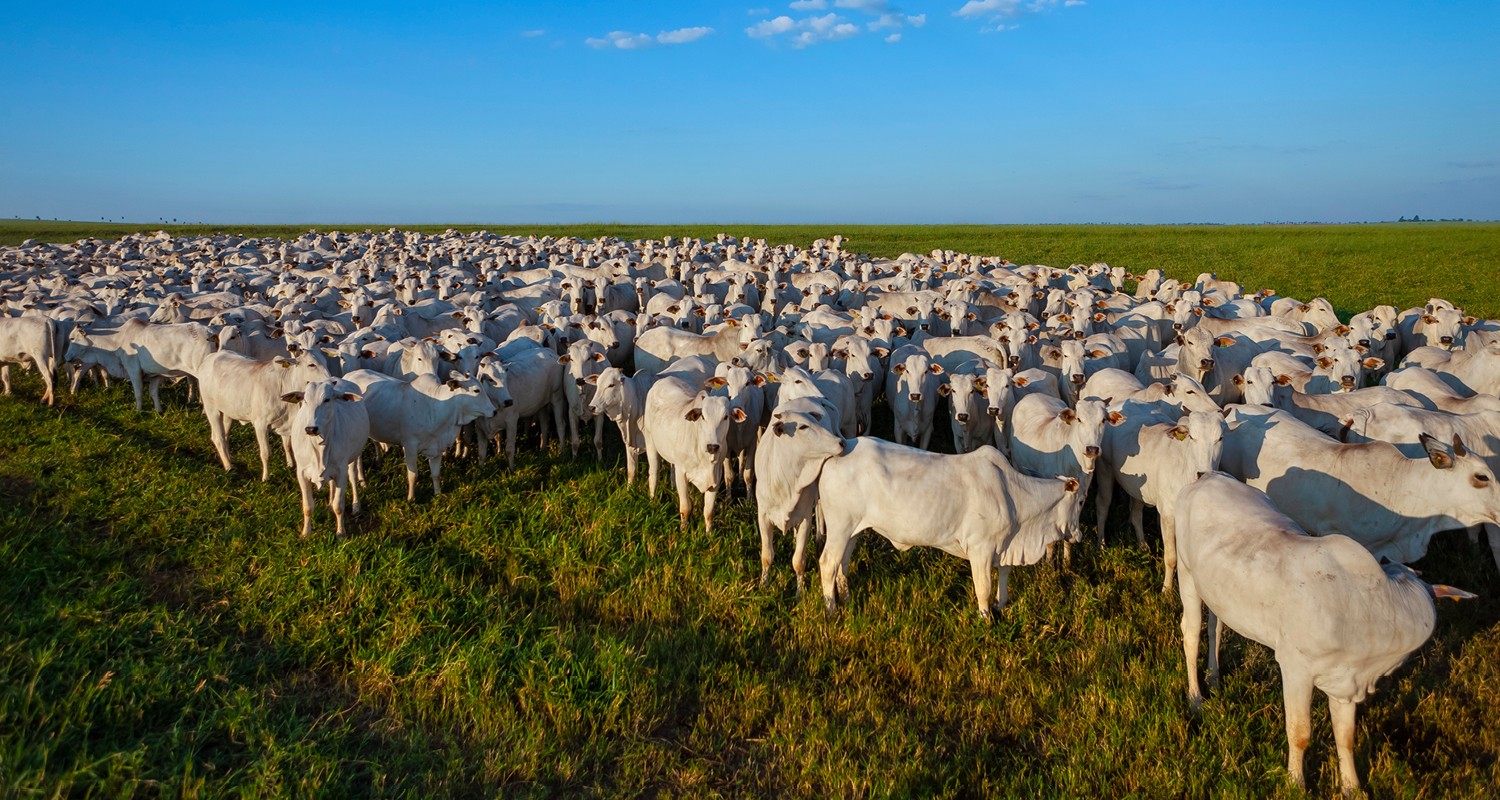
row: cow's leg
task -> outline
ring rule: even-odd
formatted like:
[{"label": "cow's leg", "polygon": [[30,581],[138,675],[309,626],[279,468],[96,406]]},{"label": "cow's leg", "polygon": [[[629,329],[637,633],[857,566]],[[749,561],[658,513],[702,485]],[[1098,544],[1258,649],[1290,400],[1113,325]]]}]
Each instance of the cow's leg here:
[{"label": "cow's leg", "polygon": [[127,366],[127,376],[131,384],[135,406],[135,411],[139,413],[143,410],[143,376],[138,365],[132,364]]},{"label": "cow's leg", "polygon": [[1011,567],[1002,565],[996,568],[997,577],[995,585],[996,589],[996,596],[994,607],[996,613],[1002,613],[1008,601],[1008,580]]},{"label": "cow's leg", "polygon": [[1355,702],[1329,696],[1328,700],[1331,718],[1334,730],[1339,763],[1342,790],[1345,797],[1357,796],[1360,791],[1360,784],[1354,757],[1357,706]]},{"label": "cow's leg", "polygon": [[921,450],[928,450],[932,433],[932,427],[930,423],[920,431],[919,446]]},{"label": "cow's leg", "polygon": [[797,522],[795,537],[794,551],[792,559],[798,595],[800,597],[804,589],[805,577],[805,558],[807,546],[811,534],[812,522],[811,517],[805,517]]},{"label": "cow's leg", "polygon": [[269,481],[269,462],[270,458],[269,443],[269,426],[262,422],[252,422],[258,448],[259,455],[262,467],[262,482]]},{"label": "cow's leg", "polygon": [[705,533],[712,533],[713,514],[719,492],[716,487],[704,492],[704,507],[703,512]]},{"label": "cow's leg", "polygon": [[418,453],[415,445],[403,445],[403,449],[406,469],[408,486],[408,495],[407,500],[410,502],[415,500],[415,487],[417,479],[418,461]]},{"label": "cow's leg", "polygon": [[314,501],[312,482],[299,472],[296,477],[299,488],[303,518],[302,530],[300,536],[307,539],[311,532]]},{"label": "cow's leg", "polygon": [[553,420],[557,433],[558,444],[560,450],[564,433],[564,417],[567,411],[566,402],[562,397],[558,397],[552,404],[552,412]]},{"label": "cow's leg", "polygon": [[282,433],[278,431],[278,437],[281,443],[284,455],[288,468],[293,468],[295,465],[295,461],[291,443],[290,433]]},{"label": "cow's leg", "polygon": [[672,470],[675,487],[678,494],[679,506],[680,529],[685,532],[688,527],[688,520],[692,511],[693,503],[685,468],[673,464]]},{"label": "cow's leg", "polygon": [[1160,519],[1164,548],[1164,574],[1163,593],[1170,592],[1172,588],[1177,565],[1177,546],[1175,534],[1175,520],[1171,514],[1161,514]]},{"label": "cow's leg", "polygon": [[1115,481],[1112,470],[1106,466],[1100,464],[1100,468],[1095,469],[1095,487],[1096,529],[1101,548],[1105,545],[1108,523],[1109,508],[1112,501]]},{"label": "cow's leg", "polygon": [[1146,542],[1144,532],[1144,502],[1139,498],[1132,496],[1130,498],[1130,509],[1131,523],[1133,528],[1139,545],[1145,546]]},{"label": "cow's leg", "polygon": [[1205,606],[1206,611],[1208,643],[1206,685],[1209,691],[1216,691],[1219,684],[1220,673],[1219,668],[1219,647],[1222,641],[1224,628],[1223,620],[1212,609]]},{"label": "cow's leg", "polygon": [[856,534],[848,539],[839,562],[836,585],[841,601],[848,602],[850,595],[848,580],[848,568],[853,554],[859,543],[859,538]]},{"label": "cow's leg", "polygon": [[332,481],[330,505],[333,511],[336,526],[335,530],[336,536],[341,537],[345,536],[344,513],[344,503],[347,481],[347,473],[339,479]]},{"label": "cow's leg", "polygon": [[211,440],[226,472],[232,470],[232,463],[228,452],[227,441],[227,420],[215,408],[205,407],[205,413],[210,426]]},{"label": "cow's leg", "polygon": [[1286,731],[1288,740],[1288,771],[1290,781],[1300,789],[1305,787],[1303,764],[1310,737],[1310,706],[1313,687],[1312,679],[1303,668],[1281,664]]},{"label": "cow's leg", "polygon": [[154,409],[157,414],[162,412],[160,396],[160,389],[163,378],[160,376],[152,376],[149,381],[149,391],[153,404]]},{"label": "cow's leg", "polygon": [[67,366],[70,381],[69,388],[70,395],[76,396],[76,394],[85,370],[81,365],[75,365],[71,364]]},{"label": "cow's leg", "polygon": [[8,396],[12,394],[12,389],[10,377],[10,364],[0,364],[0,384],[3,384],[3,389],[4,395]]},{"label": "cow's leg", "polygon": [[647,461],[648,471],[647,481],[648,483],[648,497],[654,499],[656,489],[658,482],[660,457],[648,439],[646,444],[645,453]]},{"label": "cow's leg", "polygon": [[971,554],[969,558],[974,591],[978,606],[980,617],[987,623],[992,620],[992,604],[994,600],[994,589],[992,580],[993,564],[993,552],[988,552]]},{"label": "cow's leg", "polygon": [[1498,569],[1500,569],[1500,526],[1492,524],[1486,523],[1484,528],[1494,560]]},{"label": "cow's leg", "polygon": [[1187,695],[1192,708],[1196,711],[1201,707],[1203,699],[1198,680],[1197,661],[1200,638],[1202,630],[1202,603],[1196,588],[1196,584],[1191,574],[1185,572],[1178,584],[1182,607],[1180,626],[1183,637],[1183,647],[1187,677]]},{"label": "cow's leg", "polygon": [[55,404],[55,377],[52,371],[39,361],[38,364],[38,371],[44,385],[44,393],[42,397],[42,401],[50,406]]},{"label": "cow's leg", "polygon": [[440,474],[442,459],[442,453],[440,450],[427,453],[427,458],[434,496],[441,495]]},{"label": "cow's leg", "polygon": [[580,447],[579,416],[574,410],[570,408],[567,415],[569,440],[572,457],[576,458]]},{"label": "cow's leg", "polygon": [[604,416],[595,414],[594,417],[594,435],[593,442],[597,460],[602,460],[604,453]]},{"label": "cow's leg", "polygon": [[351,513],[358,514],[362,509],[359,493],[360,471],[358,466],[361,459],[357,456],[346,468],[346,479],[351,501]]},{"label": "cow's leg", "polygon": [[633,486],[634,481],[638,470],[638,462],[641,454],[639,450],[627,445],[626,448],[625,464],[627,473],[627,486]]},{"label": "cow's leg", "polygon": [[504,420],[505,442],[505,449],[507,460],[507,470],[514,470],[515,466],[515,457],[517,445],[517,440],[518,418],[513,415]]},{"label": "cow's leg", "polygon": [[476,451],[478,463],[482,465],[487,461],[489,448],[489,443],[488,438],[481,429],[478,423],[474,423],[471,428],[475,442],[474,447]]},{"label": "cow's leg", "polygon": [[824,547],[819,560],[821,587],[826,614],[832,615],[836,608],[837,591],[836,586],[840,570],[840,565],[850,541],[848,534],[841,530],[835,531],[830,529],[826,533]]},{"label": "cow's leg", "polygon": [[761,575],[759,584],[762,588],[767,585],[771,568],[774,560],[774,536],[775,530],[766,513],[761,507],[757,506],[756,521],[761,544]]}]

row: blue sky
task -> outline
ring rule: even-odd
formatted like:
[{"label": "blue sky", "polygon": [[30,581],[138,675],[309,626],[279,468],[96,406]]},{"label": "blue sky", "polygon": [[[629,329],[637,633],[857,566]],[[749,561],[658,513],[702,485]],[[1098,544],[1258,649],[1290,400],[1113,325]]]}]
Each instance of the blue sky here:
[{"label": "blue sky", "polygon": [[1118,0],[630,2],[448,3],[436,11],[415,4],[285,3],[26,4],[8,9],[0,26],[0,52],[8,77],[0,125],[0,216],[228,222],[679,222],[972,223],[1358,221],[1410,216],[1500,219],[1500,3],[1489,0],[1443,2],[1125,2]]}]

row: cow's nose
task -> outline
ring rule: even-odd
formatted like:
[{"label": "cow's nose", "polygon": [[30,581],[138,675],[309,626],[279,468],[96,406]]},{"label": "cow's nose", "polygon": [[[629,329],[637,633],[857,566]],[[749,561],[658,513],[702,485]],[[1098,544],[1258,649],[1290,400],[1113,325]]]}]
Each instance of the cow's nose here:
[{"label": "cow's nose", "polygon": [[1351,388],[1355,385],[1355,380],[1353,376],[1343,376],[1340,379],[1340,384],[1346,388]]},{"label": "cow's nose", "polygon": [[1372,345],[1369,339],[1362,339],[1358,340],[1357,344],[1364,347],[1368,348]]},{"label": "cow's nose", "polygon": [[873,378],[873,374],[870,372],[865,372],[861,374],[862,380],[868,381]]},{"label": "cow's nose", "polygon": [[1385,334],[1385,340],[1394,340],[1397,336],[1396,331],[1390,331]]},{"label": "cow's nose", "polygon": [[586,382],[584,378],[576,378],[575,381],[576,385],[581,388],[585,385]]},{"label": "cow's nose", "polygon": [[306,426],[305,429],[305,433],[310,436],[315,436],[319,435],[319,428],[316,426]]},{"label": "cow's nose", "polygon": [[1089,458],[1097,458],[1101,449],[1097,446],[1091,445],[1085,447],[1085,455]]},{"label": "cow's nose", "polygon": [[507,408],[514,406],[514,399],[508,398],[503,402],[502,407]]},{"label": "cow's nose", "polygon": [[711,454],[717,454],[721,446],[717,443],[710,443],[706,445],[706,451]]},{"label": "cow's nose", "polygon": [[1173,323],[1173,329],[1177,331],[1181,331],[1183,327],[1181,323]]},{"label": "cow's nose", "polygon": [[1202,359],[1200,362],[1200,369],[1207,371],[1212,370],[1215,365],[1214,359]]},{"label": "cow's nose", "polygon": [[922,398],[921,393],[912,393],[908,396],[912,402],[920,402]]},{"label": "cow's nose", "polygon": [[1453,336],[1443,336],[1439,338],[1442,344],[1452,344],[1453,340]]},{"label": "cow's nose", "polygon": [[969,413],[960,413],[956,415],[956,420],[962,423],[966,423],[969,419]]},{"label": "cow's nose", "polygon": [[1000,415],[1000,409],[997,407],[988,407],[987,411],[989,416],[993,418],[998,418]]},{"label": "cow's nose", "polygon": [[1075,373],[1070,376],[1070,381],[1076,385],[1081,385],[1085,383],[1086,377],[1080,373]]}]

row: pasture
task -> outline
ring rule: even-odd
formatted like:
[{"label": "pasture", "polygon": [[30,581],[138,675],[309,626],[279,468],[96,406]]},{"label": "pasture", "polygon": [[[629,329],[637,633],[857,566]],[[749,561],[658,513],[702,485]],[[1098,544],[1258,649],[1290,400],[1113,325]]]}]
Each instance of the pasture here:
[{"label": "pasture", "polygon": [[[1089,505],[1071,568],[1047,564],[1015,570],[1005,615],[989,627],[975,617],[967,563],[932,550],[897,551],[878,537],[865,537],[851,565],[852,602],[829,621],[815,592],[796,598],[783,536],[771,586],[761,590],[753,507],[740,493],[721,505],[714,535],[678,531],[674,500],[624,486],[619,440],[610,426],[605,460],[525,448],[515,468],[450,459],[441,496],[406,503],[399,456],[373,460],[365,511],[342,542],[321,510],[313,537],[301,541],[295,483],[278,456],[269,484],[256,481],[253,439],[243,426],[232,435],[236,472],[218,468],[202,413],[179,388],[165,391],[165,414],[135,413],[123,383],[39,406],[36,375],[22,372],[15,397],[0,400],[0,792],[20,796],[64,794],[470,796],[1279,796],[1287,794],[1279,675],[1270,651],[1232,635],[1226,644],[1224,682],[1196,717],[1185,702],[1177,594],[1161,595],[1159,539],[1149,552],[1127,543],[1124,506],[1114,508],[1112,541],[1099,548]],[[636,238],[728,232],[796,243],[843,231],[856,251],[888,255],[940,247],[1056,266],[1099,261],[1190,279],[1202,271],[1303,298],[1323,293],[1345,314],[1384,301],[1404,307],[1441,295],[1481,316],[1499,316],[1500,225],[1253,227],[533,227],[536,233]],[[1485,797],[1499,784],[1500,577],[1487,549],[1458,533],[1441,536],[1418,568],[1428,578],[1480,593],[1478,601],[1440,606],[1437,633],[1362,706],[1356,755],[1372,797]],[[1312,795],[1333,794],[1338,774],[1326,707],[1317,699],[1308,774]],[[3,222],[0,243],[118,236],[122,229]]]}]

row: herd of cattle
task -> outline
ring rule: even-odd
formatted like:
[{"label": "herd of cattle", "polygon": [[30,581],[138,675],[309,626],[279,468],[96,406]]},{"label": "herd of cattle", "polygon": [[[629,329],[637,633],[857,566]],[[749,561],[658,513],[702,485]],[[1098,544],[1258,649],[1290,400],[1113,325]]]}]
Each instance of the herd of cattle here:
[{"label": "herd of cattle", "polygon": [[[1500,326],[1435,299],[1420,308],[1375,307],[1343,322],[1324,298],[1302,303],[1203,274],[1192,284],[1100,264],[1056,269],[945,251],[882,260],[845,251],[841,236],[800,248],[729,238],[628,242],[471,234],[309,233],[295,240],[155,235],[0,248],[0,376],[9,395],[11,363],[38,368],[50,404],[60,375],[75,393],[83,376],[129,380],[138,410],[147,389],[158,412],[160,383],[192,378],[225,470],[232,465],[225,431],[236,421],[255,429],[263,481],[269,477],[270,433],[276,432],[301,489],[304,536],[311,530],[314,493],[326,485],[340,535],[347,491],[359,512],[360,456],[370,441],[405,450],[408,501],[415,497],[420,454],[438,493],[444,452],[486,458],[493,444],[511,463],[530,419],[578,452],[586,436],[602,455],[605,418],[618,426],[631,483],[643,454],[653,498],[662,461],[671,467],[684,527],[699,491],[705,528],[712,528],[717,495],[741,481],[756,503],[764,583],[773,564],[775,531],[792,533],[798,591],[813,524],[825,538],[818,568],[827,609],[848,596],[847,570],[855,534],[873,529],[899,547],[932,546],[970,561],[978,610],[985,619],[1005,605],[1010,567],[1038,563],[1054,544],[1078,542],[1080,509],[1093,490],[1101,544],[1115,491],[1128,495],[1135,538],[1144,543],[1143,507],[1159,512],[1166,591],[1178,581],[1190,700],[1201,703],[1196,664],[1204,605],[1208,608],[1208,683],[1214,683],[1222,624],[1275,649],[1283,674],[1291,778],[1300,785],[1313,687],[1329,695],[1344,789],[1359,788],[1352,755],[1356,703],[1432,635],[1436,597],[1472,595],[1424,582],[1403,564],[1422,558],[1434,533],[1463,528],[1484,533],[1500,563]],[[951,429],[953,455],[928,450],[941,417]],[[872,409],[882,397],[893,423],[876,427]]]}]

